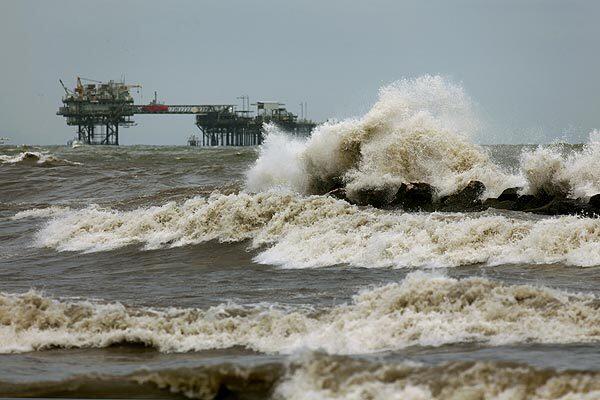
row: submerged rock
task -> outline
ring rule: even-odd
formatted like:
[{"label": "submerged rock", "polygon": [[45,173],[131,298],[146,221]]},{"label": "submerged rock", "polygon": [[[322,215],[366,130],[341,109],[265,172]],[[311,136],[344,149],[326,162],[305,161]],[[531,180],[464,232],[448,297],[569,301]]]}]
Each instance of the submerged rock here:
[{"label": "submerged rock", "polygon": [[500,196],[499,198],[489,198],[484,201],[483,200],[483,205],[486,209],[488,208],[492,208],[506,210],[515,210],[515,206],[516,202],[512,200],[500,200]]}]

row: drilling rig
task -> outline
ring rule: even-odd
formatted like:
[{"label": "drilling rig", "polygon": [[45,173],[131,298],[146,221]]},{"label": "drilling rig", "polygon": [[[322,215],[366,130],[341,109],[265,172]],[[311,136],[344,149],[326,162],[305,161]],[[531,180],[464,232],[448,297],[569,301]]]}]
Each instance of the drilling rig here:
[{"label": "drilling rig", "polygon": [[[63,99],[63,107],[59,108],[57,114],[66,117],[67,125],[77,126],[77,139],[83,143],[90,144],[119,145],[119,126],[129,127],[135,122],[130,118],[134,115],[133,101],[130,90],[134,88],[141,89],[141,84],[128,85],[124,83],[111,80],[106,83],[90,79],[77,77],[75,90],[70,90],[59,80],[65,92]],[[82,80],[90,83],[83,84]]]}]

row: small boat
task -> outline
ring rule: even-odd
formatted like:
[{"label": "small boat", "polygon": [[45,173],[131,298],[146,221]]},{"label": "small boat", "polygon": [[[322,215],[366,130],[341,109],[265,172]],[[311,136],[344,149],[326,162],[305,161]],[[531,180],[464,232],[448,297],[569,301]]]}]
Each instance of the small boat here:
[{"label": "small boat", "polygon": [[83,142],[79,140],[75,139],[67,142],[67,146],[70,146],[71,148],[75,148],[84,146],[84,142]]}]

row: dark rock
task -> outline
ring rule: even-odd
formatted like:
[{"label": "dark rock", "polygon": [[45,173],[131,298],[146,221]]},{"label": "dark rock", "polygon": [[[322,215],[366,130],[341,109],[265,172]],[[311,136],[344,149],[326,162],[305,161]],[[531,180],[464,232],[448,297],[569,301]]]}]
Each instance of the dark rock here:
[{"label": "dark rock", "polygon": [[518,197],[515,203],[515,210],[523,210],[527,208],[530,204],[533,205],[533,208],[539,207],[545,204],[538,202],[540,201],[536,201],[536,197],[533,195],[527,194]]},{"label": "dark rock", "polygon": [[442,211],[452,212],[475,211],[480,211],[486,208],[480,199],[486,188],[482,182],[478,181],[470,181],[465,188],[455,193],[440,199],[439,208]]},{"label": "dark rock", "polygon": [[515,201],[519,198],[519,194],[517,193],[523,188],[515,187],[511,187],[513,188],[508,188],[503,191],[500,196],[498,196],[497,200],[501,202],[508,201]]},{"label": "dark rock", "polygon": [[514,210],[521,211],[528,211],[542,207],[550,203],[555,197],[549,195],[544,192],[542,192],[535,195],[525,195],[519,196],[515,203],[515,206]]},{"label": "dark rock", "polygon": [[337,189],[344,188],[344,184],[343,180],[339,177],[329,177],[327,178],[313,178],[309,183],[309,192],[316,194],[327,194]]},{"label": "dark rock", "polygon": [[600,194],[596,194],[589,199],[588,203],[591,208],[595,209],[600,210]]},{"label": "dark rock", "polygon": [[326,195],[342,200],[349,202],[348,198],[347,197],[347,193],[345,188],[339,188],[331,190],[327,193],[326,194]]},{"label": "dark rock", "polygon": [[376,208],[381,208],[390,205],[389,190],[384,189],[375,188],[371,189],[362,189],[352,195],[351,198],[356,204],[361,205],[370,205]]},{"label": "dark rock", "polygon": [[433,195],[434,191],[431,185],[421,182],[415,182],[411,183],[402,183],[390,205],[402,207],[401,208],[408,211],[425,210],[431,210],[432,208]]},{"label": "dark rock", "polygon": [[499,196],[499,198],[489,198],[482,202],[484,207],[491,208],[506,210],[515,210],[516,201],[509,200],[505,200],[501,201]]},{"label": "dark rock", "polygon": [[556,215],[579,215],[590,216],[594,214],[589,205],[573,199],[559,198],[554,198],[549,203],[537,208],[528,209],[527,211],[532,213],[555,216]]}]

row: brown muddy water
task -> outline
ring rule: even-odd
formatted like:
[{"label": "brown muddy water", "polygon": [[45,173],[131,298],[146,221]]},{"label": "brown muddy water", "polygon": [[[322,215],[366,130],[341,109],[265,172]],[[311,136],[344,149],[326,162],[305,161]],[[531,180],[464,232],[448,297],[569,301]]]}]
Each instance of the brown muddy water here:
[{"label": "brown muddy water", "polygon": [[[28,148],[38,155],[23,158],[24,149],[4,145],[0,155],[0,395],[11,397],[302,398],[502,399],[600,398],[600,226],[596,220],[576,217],[551,218],[490,210],[475,214],[408,213],[361,208],[323,196],[303,194],[283,188],[256,191],[246,190],[247,174],[259,156],[256,148],[205,149],[182,147],[123,146],[118,148],[87,146],[74,149],[58,146]],[[484,148],[497,166],[517,176],[523,146],[491,146]]]}]

